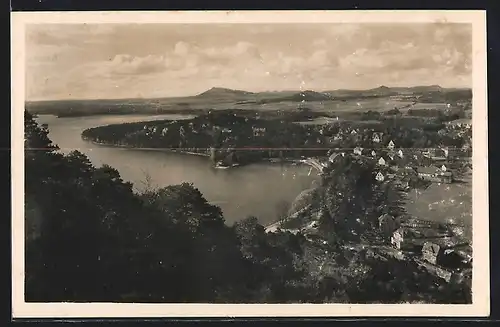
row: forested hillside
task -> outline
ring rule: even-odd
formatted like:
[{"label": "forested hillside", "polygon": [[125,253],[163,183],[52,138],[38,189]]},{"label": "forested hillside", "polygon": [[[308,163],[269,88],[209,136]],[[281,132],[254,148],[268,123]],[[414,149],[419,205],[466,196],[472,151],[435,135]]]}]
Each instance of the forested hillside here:
[{"label": "forested hillside", "polygon": [[140,194],[134,193],[131,184],[123,181],[116,170],[108,166],[94,167],[86,156],[76,151],[68,155],[60,154],[50,140],[47,130],[37,124],[30,114],[25,112],[26,301],[139,302],[255,302],[266,303],[289,302],[401,302],[416,301],[450,303],[470,302],[470,290],[464,286],[447,283],[420,269],[415,264],[390,258],[379,259],[366,250],[348,251],[343,244],[357,241],[350,230],[362,235],[371,229],[381,206],[398,209],[398,194],[363,182],[373,174],[371,165],[354,164],[348,160],[338,163],[347,167],[327,175],[322,184],[321,207],[326,208],[321,228],[328,242],[313,242],[301,235],[288,232],[266,233],[255,217],[250,217],[230,227],[226,225],[221,210],[207,202],[195,185],[183,184],[148,190]]}]

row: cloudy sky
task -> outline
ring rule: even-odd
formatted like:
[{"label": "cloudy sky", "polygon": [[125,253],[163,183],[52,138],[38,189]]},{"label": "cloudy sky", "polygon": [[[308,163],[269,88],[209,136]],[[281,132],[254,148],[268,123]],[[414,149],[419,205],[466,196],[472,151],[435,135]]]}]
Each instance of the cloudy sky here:
[{"label": "cloudy sky", "polygon": [[214,87],[224,87],[251,91],[312,89],[317,91],[343,88],[362,89],[380,86],[404,86],[436,84],[446,87],[471,87],[472,30],[470,25],[456,24],[365,24],[234,24],[230,25],[198,24],[147,24],[143,25],[117,24],[28,25],[26,33],[26,100],[108,98],[163,97],[193,95]]}]

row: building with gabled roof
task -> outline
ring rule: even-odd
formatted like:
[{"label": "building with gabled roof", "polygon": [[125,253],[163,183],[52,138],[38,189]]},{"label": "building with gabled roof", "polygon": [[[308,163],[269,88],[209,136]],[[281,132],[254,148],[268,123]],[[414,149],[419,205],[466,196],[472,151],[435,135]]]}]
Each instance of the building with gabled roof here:
[{"label": "building with gabled roof", "polygon": [[353,154],[362,155],[362,150],[364,150],[360,147],[355,147],[357,148],[354,148],[353,152],[355,153]]},{"label": "building with gabled roof", "polygon": [[419,167],[417,168],[417,172],[419,177],[425,180],[436,182],[451,183],[453,180],[453,175],[451,172],[447,171],[443,171],[442,169],[436,167],[430,166],[432,167]]}]

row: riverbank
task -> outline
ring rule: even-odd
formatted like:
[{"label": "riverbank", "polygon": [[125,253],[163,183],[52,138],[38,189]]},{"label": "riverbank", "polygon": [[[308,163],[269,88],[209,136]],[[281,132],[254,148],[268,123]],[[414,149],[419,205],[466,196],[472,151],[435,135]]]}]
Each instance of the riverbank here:
[{"label": "riverbank", "polygon": [[188,151],[180,149],[164,148],[152,148],[136,147],[128,145],[122,145],[100,142],[98,142],[93,140],[87,139],[82,137],[83,140],[89,143],[96,145],[107,147],[121,148],[134,150],[149,151],[165,152],[174,153],[184,154],[189,155],[193,155],[205,157],[209,157],[209,154],[200,153],[196,152]]},{"label": "riverbank", "polygon": [[[210,154],[189,151],[187,150],[172,148],[154,148],[136,147],[128,145],[110,144],[112,143],[99,142],[86,138],[82,137],[82,140],[89,143],[105,147],[121,148],[125,149],[145,151],[150,151],[170,153],[174,153],[186,155],[191,155],[209,158]],[[297,165],[305,165],[310,166],[302,159],[287,159],[267,158],[263,158],[258,162],[253,162],[246,164],[242,164],[234,166],[226,167],[229,168],[235,168],[258,163],[261,162],[280,165],[282,164]]]}]

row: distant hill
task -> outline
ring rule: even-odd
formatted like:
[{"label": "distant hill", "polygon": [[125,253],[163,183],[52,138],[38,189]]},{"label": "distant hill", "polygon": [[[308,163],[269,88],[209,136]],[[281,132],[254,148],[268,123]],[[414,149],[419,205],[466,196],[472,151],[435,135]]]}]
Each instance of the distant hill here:
[{"label": "distant hill", "polygon": [[200,98],[225,98],[236,99],[254,95],[254,93],[240,90],[227,89],[227,88],[214,87],[210,89],[195,96],[195,97]]},{"label": "distant hill", "polygon": [[322,92],[329,95],[334,98],[340,99],[338,98],[347,99],[361,97],[380,97],[396,95],[411,94],[413,95],[449,93],[458,93],[471,92],[471,89],[467,88],[444,88],[438,85],[426,85],[407,87],[390,87],[383,85],[376,88],[364,90],[355,90],[341,89]]},{"label": "distant hill", "polygon": [[322,93],[317,92],[309,90],[307,90],[294,94],[291,98],[295,101],[303,101],[301,100],[310,101],[314,101],[331,100],[331,98],[328,94]]},{"label": "distant hill", "polygon": [[263,94],[259,94],[260,98],[259,103],[287,102],[300,102],[307,101],[305,102],[321,101],[325,101],[332,100],[332,97],[328,94],[320,92],[310,91],[312,90],[305,90],[307,91],[295,92],[290,93],[289,91],[282,92],[284,93],[277,92],[271,96],[266,96]]},{"label": "distant hill", "polygon": [[418,98],[418,102],[429,103],[442,103],[460,101],[466,101],[472,98],[472,90],[468,88],[444,88],[438,85],[403,87],[390,87],[382,85],[376,88],[365,90],[354,90],[342,89],[318,92],[310,90],[300,91],[295,90],[277,91],[251,92],[218,87],[214,87],[195,96],[148,99],[111,99],[89,100],[27,101],[25,106],[28,111],[39,114],[54,114],[64,116],[80,116],[104,114],[153,114],[195,111],[218,108],[228,109],[235,105],[255,105],[256,110],[260,105],[286,103],[291,108],[302,102],[316,102],[340,100],[345,102],[371,98],[381,98],[402,95]]}]

